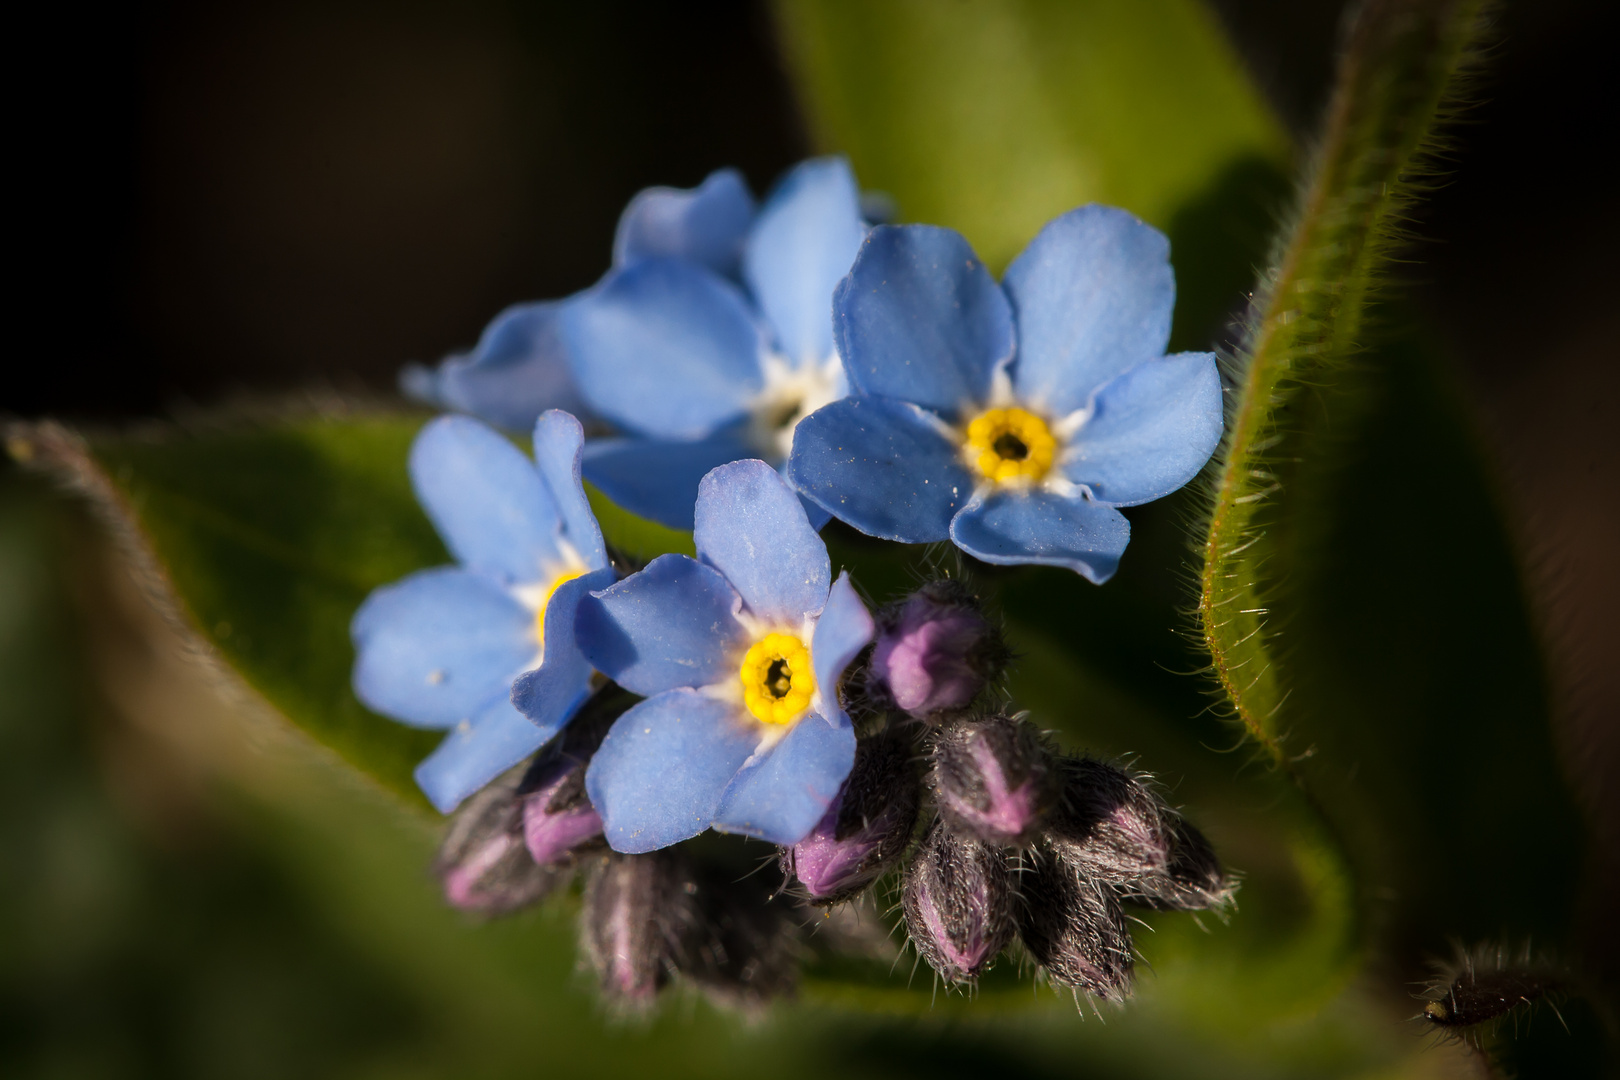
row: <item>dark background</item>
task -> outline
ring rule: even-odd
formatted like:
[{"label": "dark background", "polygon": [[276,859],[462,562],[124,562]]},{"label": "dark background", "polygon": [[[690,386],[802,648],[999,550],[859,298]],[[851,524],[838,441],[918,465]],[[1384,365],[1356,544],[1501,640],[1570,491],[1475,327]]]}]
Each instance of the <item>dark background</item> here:
[{"label": "dark background", "polygon": [[[254,396],[311,389],[391,395],[398,367],[471,345],[490,316],[511,302],[570,293],[606,269],[614,221],[628,197],[646,184],[690,185],[719,165],[738,165],[757,189],[811,151],[761,3],[333,3],[154,4],[37,10],[11,27],[12,312],[0,414],[116,424]],[[1620,860],[1620,568],[1620,459],[1614,414],[1620,399],[1620,225],[1613,172],[1616,5],[1598,0],[1541,0],[1503,5],[1487,65],[1454,135],[1447,177],[1415,219],[1400,293],[1442,341],[1477,415],[1549,648],[1566,763],[1598,826],[1596,851]],[[101,810],[126,870],[130,933],[81,942],[69,911],[49,928],[87,957],[55,983],[5,979],[0,1042],[17,1060],[67,1068],[96,1029],[104,1058],[131,1074],[209,1073],[186,1057],[214,1003],[239,1001],[211,982],[221,970],[262,972],[218,1046],[264,1046],[251,1024],[281,1023],[297,1038],[259,1072],[295,1074],[336,1046],[381,1045],[424,1022],[413,1003],[327,931],[248,841],[153,841],[118,824],[121,802],[95,793],[142,767],[129,747],[65,695],[40,693],[28,736],[0,728],[1,841],[21,852],[69,795]],[[1214,5],[1280,116],[1307,146],[1326,97],[1342,3],[1300,0],[1218,0]],[[12,657],[50,687],[75,685],[75,582],[36,580],[28,648]],[[21,527],[43,551],[61,539],[44,518]],[[249,820],[224,829],[256,837],[272,831]],[[1620,870],[1609,864],[1607,894],[1620,897]],[[125,773],[107,773],[109,738]],[[1614,959],[1614,932],[1593,938]],[[166,817],[158,833],[194,828]]]}]

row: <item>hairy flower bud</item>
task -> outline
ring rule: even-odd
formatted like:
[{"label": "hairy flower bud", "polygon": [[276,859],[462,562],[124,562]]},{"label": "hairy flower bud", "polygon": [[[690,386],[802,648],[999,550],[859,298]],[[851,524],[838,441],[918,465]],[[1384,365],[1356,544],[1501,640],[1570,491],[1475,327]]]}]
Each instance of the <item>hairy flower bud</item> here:
[{"label": "hairy flower bud", "polygon": [[643,1008],[649,1006],[668,979],[683,936],[696,921],[689,888],[676,853],[668,850],[642,855],[604,854],[587,879],[581,914],[581,950],[599,977],[604,995],[620,1007]]},{"label": "hairy flower bud", "polygon": [[1053,758],[1038,730],[1027,721],[998,716],[955,721],[942,729],[932,745],[930,778],[939,810],[954,827],[991,844],[1020,845],[1031,841],[1057,800],[1060,788]]},{"label": "hairy flower bud", "polygon": [[942,822],[934,822],[904,876],[902,891],[902,908],[911,940],[924,960],[948,983],[968,982],[980,975],[1010,941],[1014,930],[1011,879],[1003,852],[970,836],[960,836]]},{"label": "hairy flower bud", "polygon": [[434,865],[447,901],[458,909],[490,915],[508,913],[540,900],[567,876],[554,867],[538,865],[524,844],[524,804],[518,793],[518,770],[512,770],[470,797],[453,816]]},{"label": "hairy flower bud", "polygon": [[990,680],[998,676],[1008,656],[1000,637],[966,588],[954,580],[942,579],[923,586],[904,601],[878,613],[879,628],[869,666],[868,687],[877,698],[918,717],[967,707]]},{"label": "hairy flower bud", "polygon": [[1230,901],[1234,889],[1205,837],[1159,798],[1146,782],[1115,766],[1094,760],[1068,758],[1060,762],[1063,785],[1062,805],[1049,822],[1045,837],[1055,854],[1084,876],[1114,886],[1126,900],[1154,907],[1186,910],[1221,907]]},{"label": "hairy flower bud", "polygon": [[852,771],[821,821],[804,840],[782,851],[781,866],[785,877],[796,877],[815,903],[831,904],[856,896],[890,867],[905,849],[914,828],[918,807],[918,784],[911,765],[910,744],[891,732],[860,741]]},{"label": "hairy flower bud", "polygon": [[635,700],[615,686],[600,692],[584,705],[572,723],[537,755],[518,788],[523,800],[523,836],[534,862],[545,865],[569,861],[577,851],[601,844],[602,821],[585,792],[585,775],[591,759],[616,718]]},{"label": "hairy flower bud", "polygon": [[1029,860],[1019,877],[1018,929],[1021,940],[1052,982],[1108,1000],[1122,1000],[1130,994],[1133,960],[1131,939],[1121,906],[1107,885],[1084,876],[1073,863],[1039,854]]},{"label": "hairy flower bud", "polygon": [[682,889],[691,899],[692,923],[686,927],[674,959],[678,970],[718,1003],[735,1008],[753,1009],[792,992],[797,980],[797,924],[788,917],[788,904],[773,897],[759,875],[738,878],[734,869],[702,865],[689,874]]}]

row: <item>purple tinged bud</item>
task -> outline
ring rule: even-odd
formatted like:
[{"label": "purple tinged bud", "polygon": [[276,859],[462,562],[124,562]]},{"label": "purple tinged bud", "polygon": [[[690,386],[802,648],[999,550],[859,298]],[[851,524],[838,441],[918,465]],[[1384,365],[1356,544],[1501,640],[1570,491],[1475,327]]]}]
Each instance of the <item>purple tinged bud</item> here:
[{"label": "purple tinged bud", "polygon": [[1053,757],[1038,730],[1026,720],[996,717],[955,721],[942,729],[931,747],[931,782],[939,810],[954,827],[991,844],[1022,845],[1032,841],[1057,801],[1060,788]]},{"label": "purple tinged bud", "polygon": [[989,681],[999,675],[1008,655],[999,635],[966,588],[953,580],[943,578],[922,587],[901,603],[882,610],[878,617],[879,628],[870,662],[868,688],[878,700],[919,717],[962,709],[970,704]]},{"label": "purple tinged bud", "polygon": [[1229,903],[1235,890],[1206,839],[1163,801],[1146,781],[1112,765],[1089,759],[1064,759],[1059,767],[1063,776],[1063,804],[1051,821],[1045,837],[1055,854],[1085,876],[1114,886],[1125,900],[1153,907],[1179,909],[1219,908]]},{"label": "purple tinged bud", "polygon": [[1011,940],[1014,928],[1011,878],[1002,851],[968,836],[958,835],[942,822],[936,821],[925,837],[902,882],[902,908],[911,940],[924,960],[948,983],[963,983],[977,978]]},{"label": "purple tinged bud", "polygon": [[641,1009],[649,1007],[668,978],[684,930],[696,922],[675,854],[666,850],[643,855],[604,854],[587,879],[582,905],[581,948],[598,977],[605,997],[622,1008]]},{"label": "purple tinged bud", "polygon": [[815,903],[829,905],[856,896],[894,864],[907,845],[915,825],[919,796],[908,744],[898,736],[888,733],[860,741],[851,774],[824,816],[806,838],[781,853],[784,876],[796,877]]},{"label": "purple tinged bud", "polygon": [[635,699],[612,687],[599,693],[582,708],[572,723],[537,755],[518,788],[523,800],[523,838],[534,861],[542,865],[568,863],[581,850],[601,846],[602,822],[586,794],[585,777],[589,763],[613,722]]},{"label": "purple tinged bud", "polygon": [[462,910],[487,915],[505,914],[543,899],[566,876],[554,868],[535,864],[524,843],[523,803],[517,792],[517,770],[513,770],[469,798],[452,818],[434,866],[448,903]]},{"label": "purple tinged bud", "polygon": [[1075,866],[1060,859],[1037,856],[1028,860],[1019,877],[1018,925],[1020,938],[1033,958],[1044,968],[1050,981],[1107,1000],[1120,1001],[1130,995],[1134,951],[1122,908],[1107,885],[1085,876]]},{"label": "purple tinged bud", "polygon": [[537,864],[546,865],[565,860],[574,852],[602,836],[602,820],[587,799],[570,805],[558,806],[558,795],[566,795],[564,788],[570,778],[566,777],[524,799],[523,808],[524,841],[531,856]]}]

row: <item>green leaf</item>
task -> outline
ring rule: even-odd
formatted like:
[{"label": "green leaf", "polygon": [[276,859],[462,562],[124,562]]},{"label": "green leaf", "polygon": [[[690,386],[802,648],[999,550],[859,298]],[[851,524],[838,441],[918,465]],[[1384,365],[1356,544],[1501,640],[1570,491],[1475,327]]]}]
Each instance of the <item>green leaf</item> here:
[{"label": "green leaf", "polygon": [[1246,75],[1210,12],[1195,0],[984,0],[941,4],[932,0],[780,0],[777,7],[785,49],[819,145],[848,154],[863,185],[892,194],[904,219],[950,226],[962,232],[992,268],[1003,267],[1049,219],[1093,200],[1125,207],[1171,235],[1180,286],[1173,347],[1208,349],[1263,258],[1273,215],[1286,189],[1287,138]]},{"label": "green leaf", "polygon": [[1434,154],[1443,147],[1443,122],[1465,85],[1481,5],[1437,1],[1369,4],[1350,34],[1324,140],[1281,257],[1267,278],[1235,374],[1235,403],[1220,454],[1200,581],[1199,614],[1218,679],[1238,720],[1272,766],[1297,778],[1324,812],[1356,866],[1362,901],[1409,974],[1423,956],[1448,952],[1447,938],[1558,936],[1567,928],[1578,866],[1580,826],[1555,764],[1539,661],[1495,495],[1460,402],[1410,312],[1390,303],[1376,325],[1369,312],[1390,278],[1404,215],[1420,195]]},{"label": "green leaf", "polygon": [[[389,789],[422,808],[427,805],[412,780],[412,769],[444,736],[412,728],[370,712],[354,697],[349,681],[354,657],[347,630],[353,614],[372,589],[450,559],[412,493],[406,469],[408,448],[425,419],[422,415],[304,415],[204,421],[187,428],[164,428],[138,436],[110,435],[85,443],[52,426],[15,429],[10,444],[44,460],[90,495],[151,572],[151,585],[250,686],[297,726]],[[691,535],[667,530],[622,511],[593,490],[590,495],[610,545],[646,560],[668,550],[691,551]]]}]

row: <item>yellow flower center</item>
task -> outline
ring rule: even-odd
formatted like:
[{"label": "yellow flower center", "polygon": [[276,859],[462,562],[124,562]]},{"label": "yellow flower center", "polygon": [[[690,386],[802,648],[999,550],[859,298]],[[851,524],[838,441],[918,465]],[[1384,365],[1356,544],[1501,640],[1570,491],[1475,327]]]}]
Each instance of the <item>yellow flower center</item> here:
[{"label": "yellow flower center", "polygon": [[1021,408],[1009,407],[988,409],[973,419],[967,426],[964,455],[986,478],[1002,484],[1037,482],[1049,471],[1055,458],[1057,443],[1047,423],[1039,417]]},{"label": "yellow flower center", "polygon": [[560,587],[570,581],[580,577],[587,571],[583,569],[563,571],[549,583],[539,602],[535,616],[535,630],[537,639],[543,655],[545,634],[544,630],[546,613],[552,598]]},{"label": "yellow flower center", "polygon": [[771,633],[750,647],[741,663],[739,675],[746,706],[755,718],[765,723],[788,724],[798,717],[809,705],[815,686],[809,651],[799,638],[791,634]]}]

